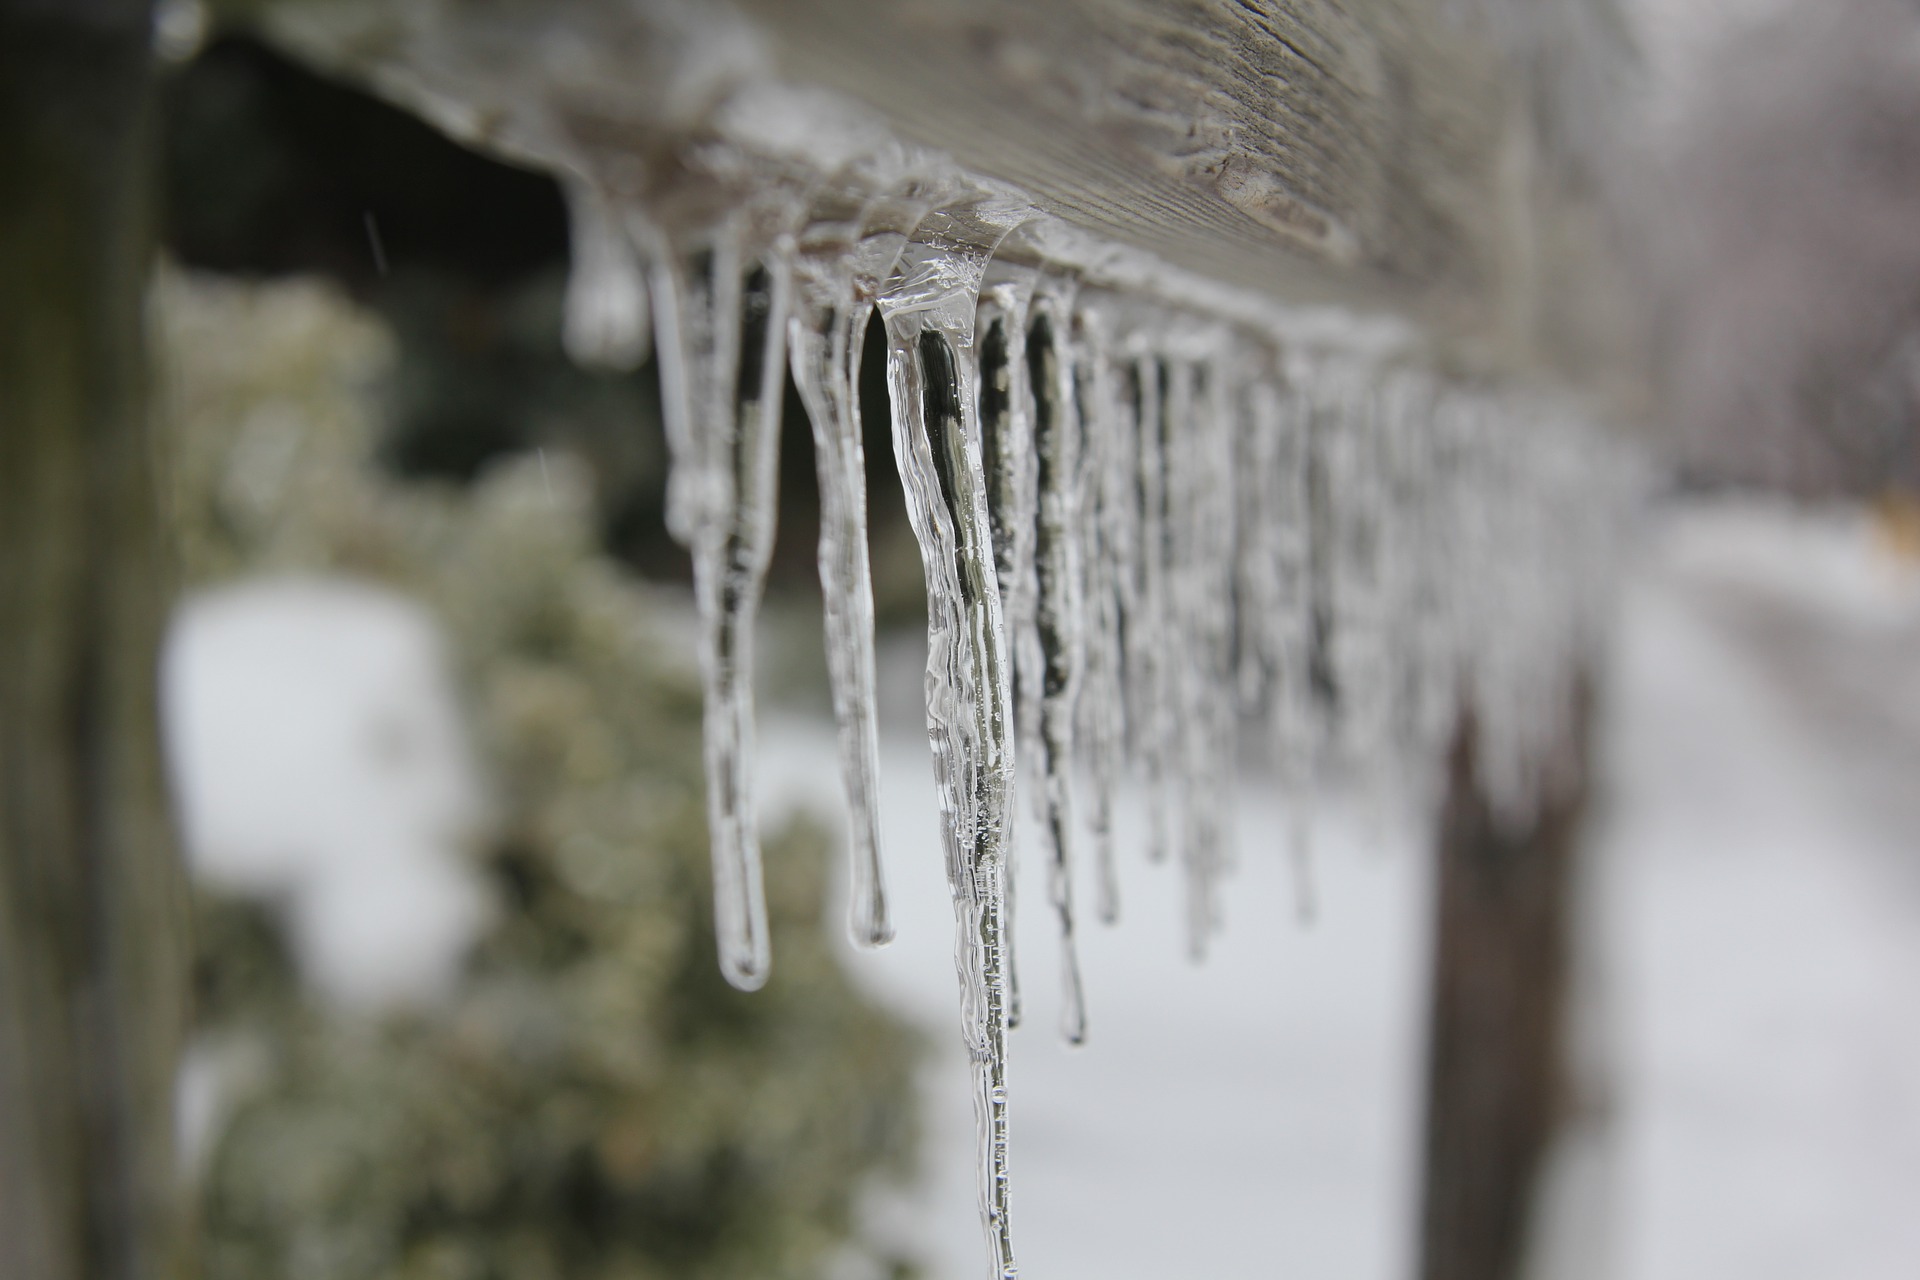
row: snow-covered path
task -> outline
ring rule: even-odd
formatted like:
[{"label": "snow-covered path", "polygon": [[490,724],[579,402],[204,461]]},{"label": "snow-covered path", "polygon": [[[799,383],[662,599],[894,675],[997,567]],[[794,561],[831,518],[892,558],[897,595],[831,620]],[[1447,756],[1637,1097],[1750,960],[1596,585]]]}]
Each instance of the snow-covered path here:
[{"label": "snow-covered path", "polygon": [[1798,518],[1733,508],[1692,517],[1671,530],[1629,595],[1613,673],[1607,767],[1612,802],[1599,847],[1617,1115],[1615,1246],[1622,1280],[1775,1280],[1819,1276],[1893,1280],[1920,1274],[1920,886],[1920,775],[1912,771],[1920,740],[1920,577],[1876,547],[1858,518]]}]

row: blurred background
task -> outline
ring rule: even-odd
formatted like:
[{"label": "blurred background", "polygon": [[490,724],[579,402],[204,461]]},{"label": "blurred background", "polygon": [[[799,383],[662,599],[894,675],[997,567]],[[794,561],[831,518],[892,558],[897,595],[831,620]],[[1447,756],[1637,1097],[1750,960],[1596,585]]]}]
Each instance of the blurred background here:
[{"label": "blurred background", "polygon": [[[881,642],[882,818],[899,941],[875,954],[845,944],[840,792],[822,660],[811,439],[789,387],[776,547],[758,676],[775,978],[754,996],[727,988],[713,960],[688,564],[664,532],[665,458],[654,369],[588,371],[563,349],[568,213],[553,180],[462,149],[419,121],[242,37],[164,28],[162,263],[149,297],[166,510],[183,591],[166,627],[161,693],[170,787],[194,884],[193,1024],[178,1092],[179,1149],[210,1280],[968,1276],[981,1267],[967,1070],[956,1021],[950,913],[923,717],[925,603],[881,414],[866,422]],[[1663,259],[1687,285],[1663,370],[1687,411],[1680,479],[1649,512],[1601,670],[1596,793],[1576,930],[1580,1134],[1549,1172],[1538,1274],[1635,1280],[1895,1280],[1920,1266],[1920,588],[1910,463],[1915,387],[1910,310],[1920,298],[1920,167],[1895,146],[1873,168],[1750,183],[1776,145],[1824,154],[1830,121],[1853,69],[1873,62],[1876,135],[1920,147],[1920,19],[1894,0],[1809,27],[1812,4],[1642,0],[1634,14],[1649,76],[1651,208],[1695,211]],[[1284,799],[1248,780],[1235,803],[1240,857],[1223,939],[1203,968],[1186,963],[1176,871],[1123,846],[1121,927],[1083,931],[1092,1041],[1072,1052],[1057,1041],[1050,923],[1033,907],[1018,917],[1028,1024],[1014,1036],[1016,1207],[1023,1264],[1034,1277],[1304,1276],[1388,1280],[1416,1267],[1434,875],[1426,817],[1335,794],[1310,810],[1311,865],[1289,859]],[[1776,221],[1747,243],[1726,230],[1756,200]],[[1830,212],[1863,185],[1880,201],[1854,221]],[[1843,445],[1799,453],[1809,419]],[[1020,898],[1044,902],[1042,868],[1027,861]],[[1756,82],[1804,87],[1743,108]]]}]

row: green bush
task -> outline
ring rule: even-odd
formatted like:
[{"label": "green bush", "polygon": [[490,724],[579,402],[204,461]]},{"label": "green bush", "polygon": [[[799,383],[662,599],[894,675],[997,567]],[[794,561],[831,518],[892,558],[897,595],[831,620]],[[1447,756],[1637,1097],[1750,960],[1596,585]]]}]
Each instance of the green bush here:
[{"label": "green bush", "polygon": [[208,1280],[492,1280],[811,1277],[852,1238],[854,1197],[864,1177],[906,1168],[913,1142],[911,1034],[850,987],[821,926],[828,839],[816,825],[797,821],[767,839],[767,884],[777,960],[773,982],[752,996],[727,988],[715,965],[700,762],[700,705],[689,662],[659,629],[670,609],[595,548],[589,478],[563,457],[517,457],[465,487],[397,482],[374,465],[373,426],[393,347],[379,326],[327,288],[305,282],[247,285],[167,274],[156,288],[155,314],[172,422],[172,501],[188,580],[204,584],[275,571],[338,572],[377,580],[424,600],[449,635],[493,809],[473,855],[499,906],[449,1003],[428,1013],[373,1017],[334,1010],[303,991],[270,905],[202,895],[198,973],[202,1034],[244,1058],[202,1178],[203,1252]]}]

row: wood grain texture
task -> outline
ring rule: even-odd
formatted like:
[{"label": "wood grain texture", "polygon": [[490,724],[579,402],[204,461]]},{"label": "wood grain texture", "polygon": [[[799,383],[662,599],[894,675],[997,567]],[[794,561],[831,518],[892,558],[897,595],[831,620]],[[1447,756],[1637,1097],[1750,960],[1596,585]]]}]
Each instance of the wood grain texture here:
[{"label": "wood grain texture", "polygon": [[1335,302],[1397,311],[1451,333],[1492,334],[1512,325],[1518,247],[1537,243],[1534,193],[1515,181],[1516,151],[1532,145],[1530,82],[1475,0],[1049,0],[745,0],[733,7],[554,0],[227,0],[297,55],[374,86],[469,141],[538,163],[556,163],[571,141],[635,157],[656,156],[699,131],[730,92],[775,77],[859,103],[899,138],[945,152],[976,173],[1015,185],[1068,222],[1211,279],[1293,303]]},{"label": "wood grain texture", "polygon": [[1501,203],[1499,166],[1510,107],[1496,51],[1476,23],[1438,18],[1436,6],[1399,3],[1340,4],[1322,0],[1070,0],[1042,5],[996,0],[878,5],[862,0],[750,0],[784,71],[799,82],[825,84],[871,106],[909,138],[945,150],[969,167],[1020,186],[1070,221],[1207,276],[1294,300],[1338,299],[1462,313],[1485,309],[1497,292],[1499,227],[1510,213]]}]

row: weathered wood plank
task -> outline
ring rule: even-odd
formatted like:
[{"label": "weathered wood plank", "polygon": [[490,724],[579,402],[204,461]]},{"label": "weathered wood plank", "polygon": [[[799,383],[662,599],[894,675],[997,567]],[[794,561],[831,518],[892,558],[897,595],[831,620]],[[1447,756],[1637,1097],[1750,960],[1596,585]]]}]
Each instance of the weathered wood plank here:
[{"label": "weathered wood plank", "polygon": [[1207,276],[1288,297],[1364,297],[1405,305],[1470,309],[1489,300],[1498,274],[1499,166],[1510,106],[1498,59],[1477,23],[1436,21],[1436,7],[1388,1],[1366,5],[1185,0],[1080,0],[1042,5],[999,0],[970,4],[873,5],[862,0],[754,1],[750,9],[769,33],[780,66],[799,82],[824,84],[871,105],[907,136],[950,152],[964,164],[1027,189],[1068,219]]},{"label": "weathered wood plank", "polygon": [[1510,324],[1517,246],[1537,208],[1513,179],[1513,151],[1534,136],[1520,125],[1530,90],[1474,5],[1398,0],[1096,0],[873,3],[869,0],[744,0],[745,22],[717,24],[701,6],[604,4],[591,0],[465,0],[457,5],[361,0],[232,0],[302,57],[363,80],[479,143],[551,159],[571,134],[646,154],[704,125],[709,109],[733,89],[778,76],[862,103],[901,138],[947,152],[982,175],[1017,185],[1067,221],[1211,279],[1295,302],[1341,302],[1408,313],[1452,334],[1494,334]]}]

